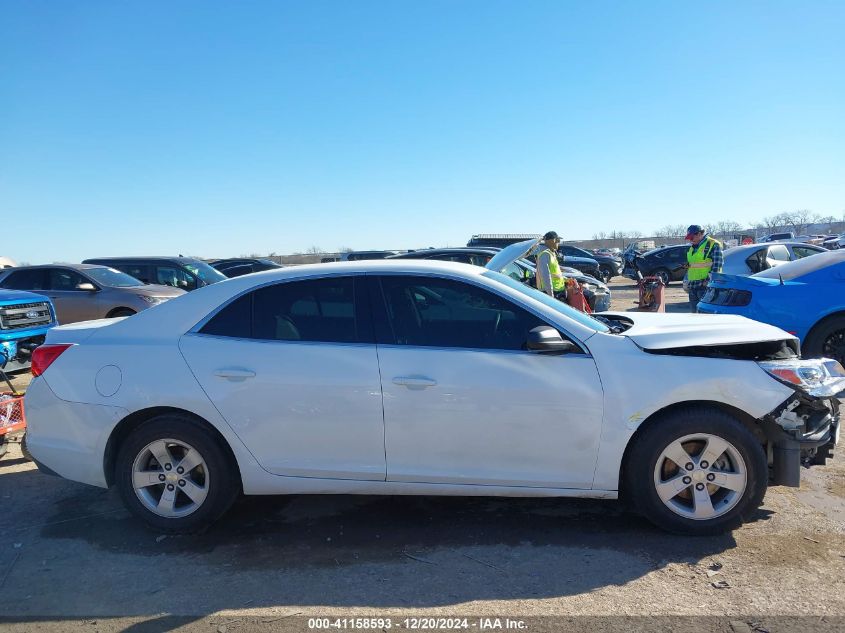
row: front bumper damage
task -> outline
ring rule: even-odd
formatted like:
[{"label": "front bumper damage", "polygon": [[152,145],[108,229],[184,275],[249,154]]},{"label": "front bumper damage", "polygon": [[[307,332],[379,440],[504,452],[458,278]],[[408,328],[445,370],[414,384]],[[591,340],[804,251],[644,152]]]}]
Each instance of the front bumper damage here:
[{"label": "front bumper damage", "polygon": [[796,390],[795,394],[777,408],[759,420],[761,429],[767,440],[771,484],[796,487],[800,485],[801,466],[824,465],[827,459],[831,458],[840,435],[840,408],[841,402],[839,397],[818,398]]}]

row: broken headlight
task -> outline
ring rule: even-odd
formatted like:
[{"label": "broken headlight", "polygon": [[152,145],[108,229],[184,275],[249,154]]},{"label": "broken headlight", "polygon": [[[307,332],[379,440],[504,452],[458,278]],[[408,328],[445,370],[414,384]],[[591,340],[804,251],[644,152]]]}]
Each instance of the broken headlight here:
[{"label": "broken headlight", "polygon": [[823,398],[836,396],[845,390],[845,370],[840,363],[834,360],[823,358],[819,359],[767,361],[759,362],[759,366],[777,380],[789,386],[815,397]]}]

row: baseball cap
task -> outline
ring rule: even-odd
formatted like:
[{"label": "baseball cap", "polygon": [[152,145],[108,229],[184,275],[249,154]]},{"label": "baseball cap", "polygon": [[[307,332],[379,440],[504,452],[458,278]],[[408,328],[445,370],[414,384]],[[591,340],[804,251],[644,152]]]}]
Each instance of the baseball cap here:
[{"label": "baseball cap", "polygon": [[690,240],[693,236],[704,231],[700,225],[690,225],[687,230],[686,240]]},{"label": "baseball cap", "polygon": [[543,240],[558,239],[560,239],[558,234],[554,231],[549,231],[543,236]]}]

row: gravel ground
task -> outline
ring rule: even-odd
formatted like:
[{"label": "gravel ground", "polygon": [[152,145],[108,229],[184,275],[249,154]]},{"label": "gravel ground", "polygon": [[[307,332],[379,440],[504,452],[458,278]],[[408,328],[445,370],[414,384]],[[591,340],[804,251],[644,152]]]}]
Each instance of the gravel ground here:
[{"label": "gravel ground", "polygon": [[[307,616],[325,615],[393,617],[393,628],[405,628],[400,619],[410,615],[528,618],[528,630],[613,630],[650,629],[711,631],[837,630],[845,626],[845,571],[845,459],[840,455],[826,466],[805,470],[801,489],[771,488],[754,520],[730,534],[705,538],[684,538],[660,532],[615,501],[410,497],[263,497],[242,499],[218,525],[202,536],[163,538],[139,526],[123,509],[114,491],[105,491],[42,475],[14,447],[0,463],[0,625],[9,630],[195,630],[223,632],[245,630],[307,630]],[[631,308],[637,291],[629,282],[613,282],[614,310]],[[578,620],[577,616],[696,616],[686,620]],[[673,286],[669,288],[670,310],[681,310],[685,295]],[[481,620],[470,619],[470,628],[483,628]],[[785,616],[811,616],[815,619],[787,620]],[[27,378],[18,376],[15,385],[22,389]]]}]

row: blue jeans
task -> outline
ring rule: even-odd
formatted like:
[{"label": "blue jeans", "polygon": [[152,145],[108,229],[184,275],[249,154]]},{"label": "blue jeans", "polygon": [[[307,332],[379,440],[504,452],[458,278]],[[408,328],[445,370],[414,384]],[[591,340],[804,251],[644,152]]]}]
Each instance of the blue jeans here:
[{"label": "blue jeans", "polygon": [[690,308],[690,312],[694,313],[698,312],[698,304],[703,298],[707,290],[707,284],[697,284],[689,287],[688,291]]}]

